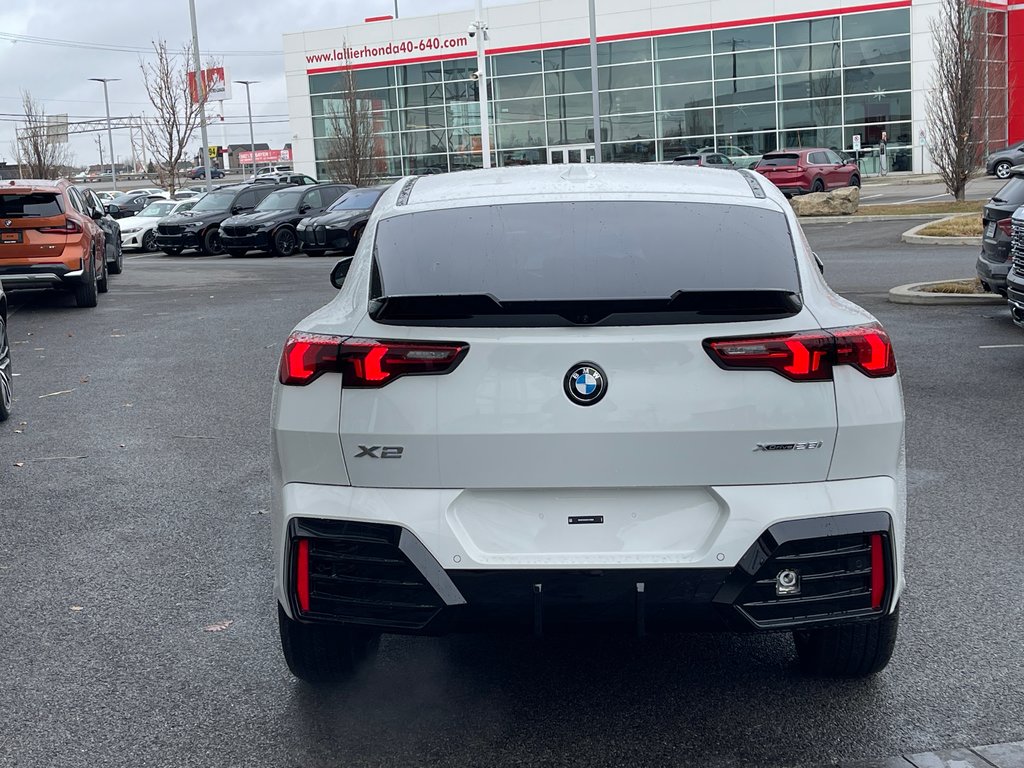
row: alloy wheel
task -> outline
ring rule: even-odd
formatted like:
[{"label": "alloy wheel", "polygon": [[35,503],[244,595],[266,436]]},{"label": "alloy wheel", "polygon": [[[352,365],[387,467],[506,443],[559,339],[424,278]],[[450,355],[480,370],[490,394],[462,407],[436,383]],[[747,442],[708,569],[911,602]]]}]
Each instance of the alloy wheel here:
[{"label": "alloy wheel", "polygon": [[10,415],[13,400],[11,360],[10,355],[10,349],[5,322],[0,318],[0,421],[4,420]]}]

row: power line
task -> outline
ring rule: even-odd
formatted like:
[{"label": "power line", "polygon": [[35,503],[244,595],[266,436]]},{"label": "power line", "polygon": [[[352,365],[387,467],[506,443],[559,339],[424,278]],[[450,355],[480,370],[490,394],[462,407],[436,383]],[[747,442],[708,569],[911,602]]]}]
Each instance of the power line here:
[{"label": "power line", "polygon": [[[0,40],[7,40],[12,42],[66,48],[154,55],[155,51],[151,48],[79,41],[48,38],[4,32],[0,32]],[[219,51],[203,51],[204,55],[211,55],[227,57],[255,57],[282,56],[284,51],[251,50]],[[172,51],[170,55],[184,55],[181,53]]]}]

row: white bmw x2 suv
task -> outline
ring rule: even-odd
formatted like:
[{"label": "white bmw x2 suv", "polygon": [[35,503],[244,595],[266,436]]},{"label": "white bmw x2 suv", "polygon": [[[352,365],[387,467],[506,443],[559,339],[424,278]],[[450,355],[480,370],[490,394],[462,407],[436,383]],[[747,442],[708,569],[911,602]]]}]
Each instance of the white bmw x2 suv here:
[{"label": "white bmw x2 suv", "polygon": [[381,196],[353,258],[338,263],[332,276],[339,295],[299,323],[283,348],[273,404],[273,523],[281,642],[293,674],[315,684],[342,680],[374,655],[381,633],[437,634],[481,629],[543,634],[588,626],[638,633],[696,629],[791,631],[802,668],[817,675],[866,676],[886,666],[896,640],[905,530],[904,411],[891,340],[873,316],[830,290],[787,200],[757,173],[673,166],[579,165],[506,168],[404,178]]}]

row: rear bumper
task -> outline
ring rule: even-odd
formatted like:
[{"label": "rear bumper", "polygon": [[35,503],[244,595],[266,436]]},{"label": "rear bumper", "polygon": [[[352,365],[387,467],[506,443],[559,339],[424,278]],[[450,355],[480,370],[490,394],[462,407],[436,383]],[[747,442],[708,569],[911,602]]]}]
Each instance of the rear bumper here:
[{"label": "rear bumper", "polygon": [[[903,514],[901,484],[889,477],[798,485],[716,488],[730,509],[711,539],[695,551],[684,541],[677,554],[629,552],[511,557],[483,551],[446,515],[427,521],[423,506],[435,506],[454,492],[366,489],[289,484],[275,494],[276,595],[291,617],[304,621],[350,623],[390,632],[432,634],[485,629],[544,632],[597,624],[633,631],[702,630],[772,630],[872,619],[894,607],[902,589]],[[784,568],[795,568],[802,578],[802,594],[777,597],[774,578]],[[872,607],[872,536],[884,560],[881,601]],[[310,601],[302,608],[297,594],[299,551],[302,539],[309,573]],[[433,504],[418,505],[413,497],[431,495]]]},{"label": "rear bumper", "polygon": [[[983,252],[979,257],[976,263],[976,271],[979,279],[993,291],[1005,296],[1007,291],[1007,276],[1011,265],[1011,261],[994,262],[984,258],[987,254]],[[1003,254],[1008,254],[1008,245]]]},{"label": "rear bumper", "polygon": [[0,281],[3,285],[5,290],[14,290],[20,288],[37,288],[71,286],[77,284],[83,279],[85,272],[80,259],[77,263],[69,265],[63,262],[49,263],[38,263],[26,266],[7,266],[0,264]]}]

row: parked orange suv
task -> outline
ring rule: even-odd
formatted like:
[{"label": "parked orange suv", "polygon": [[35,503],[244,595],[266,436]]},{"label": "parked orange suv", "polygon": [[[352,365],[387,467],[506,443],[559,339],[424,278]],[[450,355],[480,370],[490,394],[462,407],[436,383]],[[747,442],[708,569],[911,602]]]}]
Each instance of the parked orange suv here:
[{"label": "parked orange suv", "polygon": [[103,217],[72,184],[65,180],[10,180],[0,183],[0,281],[8,292],[21,288],[53,287],[73,292],[78,307],[94,307],[97,303],[97,294],[107,290],[107,275],[104,234],[94,219]]}]

